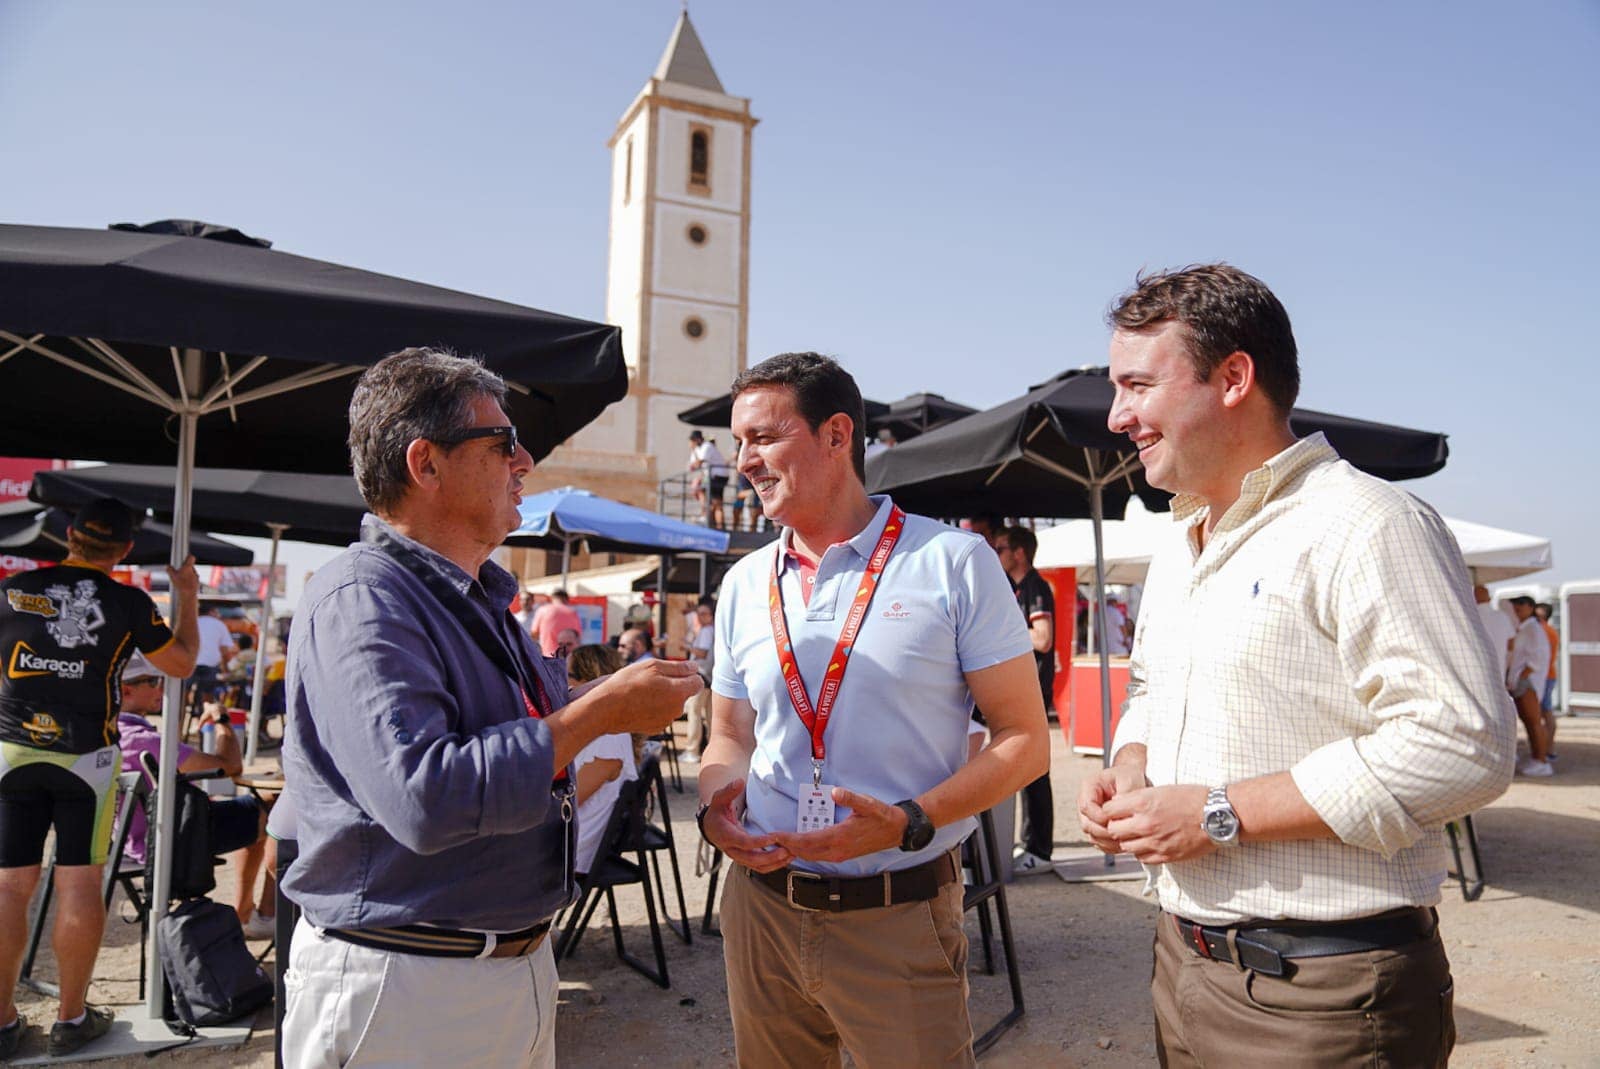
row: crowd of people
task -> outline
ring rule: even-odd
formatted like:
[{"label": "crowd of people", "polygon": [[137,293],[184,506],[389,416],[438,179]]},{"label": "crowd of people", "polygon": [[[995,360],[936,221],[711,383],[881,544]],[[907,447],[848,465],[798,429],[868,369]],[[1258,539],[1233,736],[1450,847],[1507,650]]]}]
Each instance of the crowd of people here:
[{"label": "crowd of people", "polygon": [[[749,368],[732,384],[733,459],[691,434],[710,523],[735,472],[781,535],[730,567],[716,600],[696,605],[681,660],[638,625],[609,645],[581,644],[582,619],[563,591],[525,622],[510,613],[518,582],[490,557],[519,520],[520,483],[534,465],[503,408],[506,385],[477,362],[427,348],[389,355],[360,376],[350,407],[352,468],[369,510],[358,541],[309,580],[290,642],[283,772],[297,818],[297,855],[281,885],[301,913],[286,960],[282,1063],[554,1066],[557,980],[548,932],[594,862],[598,833],[648,738],[688,713],[701,835],[732,864],[720,902],[728,1002],[741,1066],[914,1066],[974,1064],[959,849],[982,811],[1023,796],[1018,872],[1048,872],[1055,835],[1047,718],[1056,668],[1055,594],[1034,568],[1034,532],[984,519],[961,531],[866,493],[863,401],[851,374],[818,353],[783,353]],[[1539,703],[1552,654],[1529,601],[1508,641],[1488,637],[1455,542],[1431,508],[1342,462],[1320,435],[1297,440],[1287,423],[1300,378],[1288,313],[1262,282],[1225,264],[1143,276],[1111,311],[1112,429],[1133,441],[1151,485],[1170,492],[1185,541],[1152,561],[1132,641],[1129,696],[1104,770],[1087,780],[1073,806],[1084,832],[1099,848],[1143,861],[1157,902],[1152,989],[1158,1058],[1166,1066],[1298,1064],[1445,1065],[1454,1042],[1450,971],[1437,927],[1442,827],[1505,791],[1515,755],[1513,695],[1539,763],[1553,758]],[[135,719],[156,673],[189,676],[201,649],[192,564],[173,571],[175,629],[105,574],[129,534],[119,514],[79,514],[72,558],[59,570],[5,580],[0,631],[13,665],[0,690],[0,978],[13,982],[46,830],[56,825],[62,1005],[50,1047],[66,1049],[104,1031],[102,1016],[82,1003],[99,936],[106,786],[120,761],[115,677]],[[239,808],[218,821],[249,859],[261,836]],[[21,1034],[7,986],[0,1022],[0,1058]],[[237,908],[260,913],[248,880]]]}]

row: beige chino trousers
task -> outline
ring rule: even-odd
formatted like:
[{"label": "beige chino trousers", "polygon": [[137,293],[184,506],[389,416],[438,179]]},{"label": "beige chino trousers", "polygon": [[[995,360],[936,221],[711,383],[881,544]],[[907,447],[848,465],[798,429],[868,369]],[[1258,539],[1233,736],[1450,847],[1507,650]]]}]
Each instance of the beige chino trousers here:
[{"label": "beige chino trousers", "polygon": [[945,886],[934,900],[836,913],[800,910],[770,889],[751,880],[746,869],[736,866],[729,877],[721,907],[726,969],[738,1065],[747,1069],[838,1069],[843,1048],[849,1050],[858,1069],[926,1069],[975,1066],[967,1004],[967,942],[962,926],[963,887],[959,879]]}]

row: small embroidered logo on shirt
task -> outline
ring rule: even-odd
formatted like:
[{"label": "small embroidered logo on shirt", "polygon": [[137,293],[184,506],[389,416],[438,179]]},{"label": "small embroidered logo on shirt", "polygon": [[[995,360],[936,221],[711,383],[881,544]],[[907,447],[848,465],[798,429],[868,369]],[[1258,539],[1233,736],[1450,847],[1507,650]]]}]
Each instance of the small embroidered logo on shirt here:
[{"label": "small embroidered logo on shirt", "polygon": [[905,619],[910,617],[911,613],[903,607],[902,603],[896,601],[883,611],[882,617],[886,619]]},{"label": "small embroidered logo on shirt", "polygon": [[1252,589],[1252,597],[1255,597],[1259,595],[1261,586],[1261,580],[1257,579],[1254,583]]}]

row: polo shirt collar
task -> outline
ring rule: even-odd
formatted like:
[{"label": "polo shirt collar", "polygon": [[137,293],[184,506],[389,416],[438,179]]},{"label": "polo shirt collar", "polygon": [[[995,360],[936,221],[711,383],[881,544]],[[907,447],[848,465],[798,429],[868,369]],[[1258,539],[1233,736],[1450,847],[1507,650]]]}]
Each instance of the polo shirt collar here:
[{"label": "polo shirt collar", "polygon": [[[888,495],[869,495],[869,499],[876,505],[876,511],[865,527],[853,537],[836,545],[848,546],[862,561],[869,559],[883,533],[894,504]],[[780,575],[790,567],[792,535],[792,529],[784,527],[779,538],[777,568]]]},{"label": "polo shirt collar", "polygon": [[[1241,519],[1257,511],[1271,501],[1289,491],[1312,468],[1337,460],[1338,456],[1321,431],[1299,440],[1244,477],[1239,497],[1229,511]],[[1178,494],[1172,499],[1171,511],[1175,521],[1190,527],[1204,515],[1208,507],[1203,498],[1192,494]]]}]

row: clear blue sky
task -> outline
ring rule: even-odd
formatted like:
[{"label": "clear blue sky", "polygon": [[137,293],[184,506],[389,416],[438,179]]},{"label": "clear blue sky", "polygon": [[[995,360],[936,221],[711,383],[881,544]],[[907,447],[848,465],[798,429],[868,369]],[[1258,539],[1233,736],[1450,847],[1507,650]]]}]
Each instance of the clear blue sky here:
[{"label": "clear blue sky", "polygon": [[[1444,473],[1408,485],[1450,515],[1552,537],[1558,567],[1530,581],[1599,577],[1600,374],[1594,322],[1600,176],[1600,6],[1592,2],[1345,4],[758,3],[696,0],[690,11],[720,77],[762,120],[754,139],[751,359],[798,347],[835,352],[879,399],[927,388],[984,407],[1066,367],[1105,361],[1104,309],[1139,269],[1223,258],[1265,278],[1289,307],[1301,347],[1305,406],[1448,432],[1452,458]],[[81,227],[182,216],[232,224],[287,250],[588,317],[603,315],[609,133],[656,63],[678,11],[678,2],[400,3],[0,0],[0,219]]]}]

